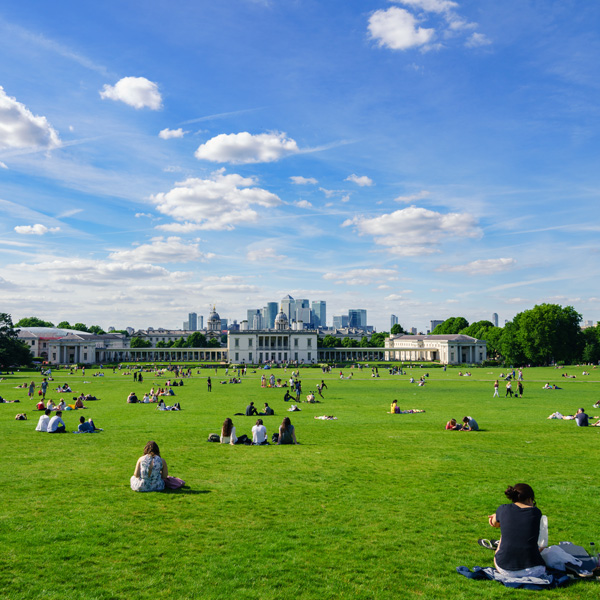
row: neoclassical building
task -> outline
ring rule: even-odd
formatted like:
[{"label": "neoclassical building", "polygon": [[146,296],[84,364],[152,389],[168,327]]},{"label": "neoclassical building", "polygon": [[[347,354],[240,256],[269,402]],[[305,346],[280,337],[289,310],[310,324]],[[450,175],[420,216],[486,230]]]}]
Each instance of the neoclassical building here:
[{"label": "neoclassical building", "polygon": [[318,335],[316,331],[302,329],[303,323],[296,324],[297,329],[290,329],[288,316],[281,310],[275,319],[275,328],[271,329],[236,331],[229,331],[228,336],[227,356],[230,363],[247,364],[273,362],[279,363],[284,362],[312,363],[317,361],[318,355]]},{"label": "neoclassical building", "polygon": [[486,341],[477,339],[463,334],[443,335],[410,335],[400,334],[391,336],[385,340],[385,360],[392,360],[412,362],[430,362],[435,361],[444,364],[482,364],[486,359]]}]

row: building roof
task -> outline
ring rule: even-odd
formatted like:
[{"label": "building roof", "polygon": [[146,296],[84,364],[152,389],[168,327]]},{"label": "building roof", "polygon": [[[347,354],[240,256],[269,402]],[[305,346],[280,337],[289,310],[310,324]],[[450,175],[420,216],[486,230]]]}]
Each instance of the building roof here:
[{"label": "building roof", "polygon": [[394,336],[389,336],[393,339],[404,339],[416,341],[438,341],[461,342],[471,343],[481,341],[473,337],[462,334],[427,335],[398,334]]}]

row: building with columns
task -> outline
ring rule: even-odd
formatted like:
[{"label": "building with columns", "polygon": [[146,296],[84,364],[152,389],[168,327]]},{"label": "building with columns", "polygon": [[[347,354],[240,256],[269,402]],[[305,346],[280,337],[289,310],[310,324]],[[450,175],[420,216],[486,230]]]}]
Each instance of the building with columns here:
[{"label": "building with columns", "polygon": [[391,336],[385,340],[385,360],[391,360],[411,362],[439,362],[443,364],[482,364],[486,359],[486,341],[461,334],[445,335],[407,335],[401,334]]}]

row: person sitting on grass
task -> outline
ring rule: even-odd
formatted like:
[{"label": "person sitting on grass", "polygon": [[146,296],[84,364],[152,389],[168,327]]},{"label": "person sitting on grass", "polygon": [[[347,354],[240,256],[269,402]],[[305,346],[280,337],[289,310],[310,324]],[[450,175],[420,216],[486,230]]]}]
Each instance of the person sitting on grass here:
[{"label": "person sitting on grass", "polygon": [[52,411],[56,410],[56,406],[52,400],[48,400],[47,409],[48,410]]},{"label": "person sitting on grass", "polygon": [[257,410],[254,406],[254,402],[252,400],[249,405],[246,407],[245,414],[247,416],[253,416],[258,415],[258,411]]},{"label": "person sitting on grass", "polygon": [[398,402],[397,399],[394,399],[391,404],[390,409],[390,414],[398,414],[400,410],[398,406]]},{"label": "person sitting on grass", "polygon": [[235,445],[238,440],[236,434],[236,430],[231,419],[230,418],[226,418],[223,424],[221,433],[220,438],[220,444],[226,444]]},{"label": "person sitting on grass", "polygon": [[265,402],[263,412],[259,413],[262,416],[272,416],[275,414],[273,409]]},{"label": "person sitting on grass", "polygon": [[127,399],[127,403],[137,403],[138,401],[137,395],[134,393],[136,392],[132,392],[128,395]]},{"label": "person sitting on grass", "polygon": [[66,433],[66,427],[64,422],[62,419],[62,410],[57,410],[55,415],[49,420],[47,430],[48,433]]},{"label": "person sitting on grass", "polygon": [[463,428],[457,423],[456,419],[453,418],[449,421],[448,421],[445,427],[446,430],[460,430]]},{"label": "person sitting on grass", "polygon": [[143,492],[160,491],[164,489],[165,485],[164,480],[168,475],[168,468],[166,463],[161,457],[158,445],[153,441],[149,441],[145,446],[143,456],[138,459],[130,484],[133,491]]},{"label": "person sitting on grass", "polygon": [[40,416],[38,423],[36,427],[36,431],[47,432],[48,430],[48,425],[50,421],[51,410],[46,409],[43,415]]},{"label": "person sitting on grass", "polygon": [[293,397],[290,393],[287,389],[284,397],[284,401],[287,402],[293,399]]},{"label": "person sitting on grass", "polygon": [[462,430],[465,431],[479,431],[479,427],[476,421],[470,416],[466,416],[462,419],[463,423]]},{"label": "person sitting on grass", "polygon": [[294,426],[292,425],[289,417],[285,417],[279,429],[279,434],[277,443],[278,445],[287,444],[296,444],[298,443],[296,438]]},{"label": "person sitting on grass", "polygon": [[252,429],[252,441],[253,445],[264,445],[268,444],[267,437],[267,431],[262,419],[258,419]]},{"label": "person sitting on grass", "polygon": [[534,491],[528,484],[519,483],[514,486],[509,486],[504,493],[511,500],[512,504],[504,504],[499,507],[496,512],[488,517],[490,525],[501,529],[501,539],[495,554],[494,561],[496,568],[502,575],[515,578],[528,577],[542,577],[546,572],[546,567],[538,546],[538,542],[542,512],[536,507]]},{"label": "person sitting on grass", "polygon": [[56,409],[62,411],[66,409],[67,406],[65,401],[62,397]]},{"label": "person sitting on grass", "polygon": [[589,424],[589,416],[585,413],[584,408],[579,408],[575,416],[575,420],[577,421],[577,426],[582,427],[587,427]]},{"label": "person sitting on grass", "polygon": [[75,402],[75,408],[78,409],[84,409],[86,408],[83,403],[81,396],[77,398]]},{"label": "person sitting on grass", "polygon": [[84,416],[81,416],[79,420],[80,423],[78,427],[78,432],[82,433],[89,432],[93,433],[95,430],[95,428],[91,419],[87,423]]}]

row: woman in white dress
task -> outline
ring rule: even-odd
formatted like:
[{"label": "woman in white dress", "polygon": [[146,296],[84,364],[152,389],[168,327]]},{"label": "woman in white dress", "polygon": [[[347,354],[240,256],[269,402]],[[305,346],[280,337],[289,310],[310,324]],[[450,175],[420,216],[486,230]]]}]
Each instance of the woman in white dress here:
[{"label": "woman in white dress", "polygon": [[164,481],[168,476],[168,468],[166,462],[160,456],[160,451],[157,443],[153,441],[149,441],[145,446],[143,456],[138,459],[135,469],[134,474],[131,478],[131,486],[132,490],[141,492],[160,491],[164,489],[165,485]]}]

